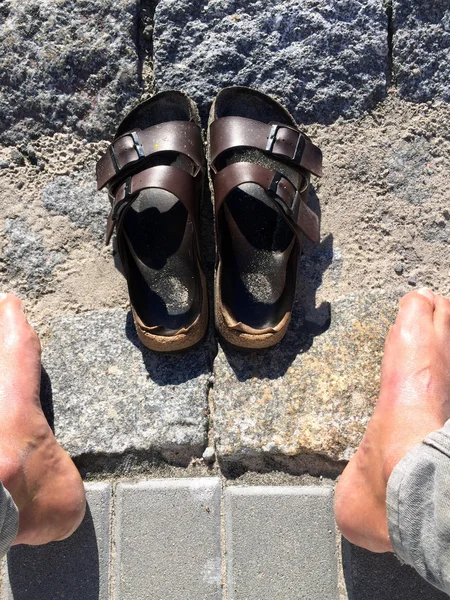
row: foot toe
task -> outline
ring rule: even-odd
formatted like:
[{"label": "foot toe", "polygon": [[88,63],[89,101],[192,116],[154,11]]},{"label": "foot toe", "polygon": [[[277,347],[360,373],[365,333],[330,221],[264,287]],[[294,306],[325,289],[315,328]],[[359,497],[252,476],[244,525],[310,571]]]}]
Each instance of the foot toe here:
[{"label": "foot toe", "polygon": [[436,296],[435,303],[434,322],[437,332],[443,335],[450,341],[450,300],[444,297],[440,296]]},{"label": "foot toe", "polygon": [[433,319],[433,315],[435,308],[435,295],[429,290],[425,288],[422,290],[411,292],[402,297],[400,301],[400,307],[397,318],[396,323],[400,323],[411,324],[420,320],[427,319],[432,323]]}]

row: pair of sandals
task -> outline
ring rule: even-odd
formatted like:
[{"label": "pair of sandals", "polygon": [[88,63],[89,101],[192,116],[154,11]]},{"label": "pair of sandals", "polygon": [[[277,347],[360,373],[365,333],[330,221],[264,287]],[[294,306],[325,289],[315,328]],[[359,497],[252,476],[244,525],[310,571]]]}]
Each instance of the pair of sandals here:
[{"label": "pair of sandals", "polygon": [[[322,153],[306,135],[302,133],[289,112],[269,96],[248,88],[233,87],[221,90],[212,105],[208,128],[207,151],[210,184],[215,210],[215,228],[217,251],[215,286],[215,321],[220,336],[235,347],[246,349],[268,348],[279,342],[287,331],[295,298],[296,281],[303,234],[315,243],[319,241],[319,217],[306,206],[311,174],[322,176]],[[199,236],[199,213],[205,173],[205,157],[199,113],[191,99],[181,92],[169,91],[160,93],[140,104],[123,120],[110,147],[97,163],[98,189],[107,187],[112,207],[107,226],[107,244],[115,230],[118,250],[127,282],[136,329],[141,342],[151,350],[164,352],[181,351],[197,344],[203,339],[208,327],[207,288]]]}]

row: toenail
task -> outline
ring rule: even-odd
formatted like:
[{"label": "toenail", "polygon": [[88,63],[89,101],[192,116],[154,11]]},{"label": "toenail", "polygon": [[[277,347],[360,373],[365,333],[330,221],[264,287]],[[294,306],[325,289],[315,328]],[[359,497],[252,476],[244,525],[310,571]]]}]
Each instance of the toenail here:
[{"label": "toenail", "polygon": [[433,303],[435,298],[434,293],[428,288],[424,287],[419,289],[416,292],[424,296]]}]

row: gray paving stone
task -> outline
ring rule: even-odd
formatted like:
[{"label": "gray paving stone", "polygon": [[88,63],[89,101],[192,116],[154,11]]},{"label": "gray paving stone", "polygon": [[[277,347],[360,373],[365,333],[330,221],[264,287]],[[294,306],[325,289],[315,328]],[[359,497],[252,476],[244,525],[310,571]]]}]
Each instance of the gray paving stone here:
[{"label": "gray paving stone", "polygon": [[117,489],[116,514],[116,552],[115,585],[116,600],[195,600],[219,600],[221,596],[220,584],[221,570],[220,545],[220,503],[221,493],[220,480],[216,478],[197,478],[199,479],[161,480],[150,481],[134,484],[118,484]]},{"label": "gray paving stone", "polygon": [[421,102],[438,99],[450,101],[450,5],[448,0],[393,0],[393,24],[394,28],[393,47],[394,73],[401,96],[410,100]]},{"label": "gray paving stone", "polygon": [[106,311],[94,311],[72,316],[57,318],[50,325],[48,338],[44,345],[43,363],[50,380],[56,437],[72,457],[84,454],[118,454],[126,452],[151,451],[170,459],[188,462],[192,456],[201,456],[206,444],[209,368],[211,348],[205,343],[197,349],[178,356],[163,356],[146,350],[138,340],[130,314],[122,309]]},{"label": "gray paving stone", "polygon": [[16,546],[9,552],[3,593],[5,600],[109,600],[110,522],[111,498],[111,486],[107,483],[86,484],[88,507],[85,519],[79,529],[69,539],[44,546]]},{"label": "gray paving stone", "polygon": [[[331,305],[331,325],[327,331],[324,322],[325,307],[314,310],[314,299],[297,303],[294,309],[292,322],[285,338],[279,345],[265,352],[241,353],[225,347],[220,350],[214,365],[214,431],[218,456],[224,466],[235,463],[253,469],[274,468],[274,461],[285,461],[301,455],[325,454],[335,459],[348,459],[360,443],[378,394],[380,369],[385,337],[396,310],[397,301],[386,294],[370,293],[366,291],[342,297]],[[305,271],[311,272],[310,266],[305,265]]]},{"label": "gray paving stone", "polygon": [[135,102],[140,92],[139,62],[136,47],[136,24],[140,3],[135,0],[121,0],[113,3],[103,0],[87,0],[80,2],[73,0],[32,0],[25,2],[18,0],[8,0],[0,5],[0,69],[1,75],[0,98],[0,140],[8,144],[24,143],[32,137],[53,132],[75,132],[92,139],[99,139],[111,133],[120,115]]},{"label": "gray paving stone", "polygon": [[248,85],[279,96],[303,123],[316,121],[329,123],[340,116],[353,117],[372,107],[386,94],[386,76],[388,61],[387,20],[383,5],[379,0],[343,0],[339,2],[311,0],[248,0],[244,3],[228,0],[159,0],[155,15],[155,75],[157,86],[162,89],[182,89],[191,95],[201,106],[203,113],[218,90],[229,85]]},{"label": "gray paving stone", "polygon": [[231,487],[226,490],[225,501],[227,548],[227,580],[228,600],[338,600],[338,573],[335,531],[332,504],[332,489],[320,487]]}]

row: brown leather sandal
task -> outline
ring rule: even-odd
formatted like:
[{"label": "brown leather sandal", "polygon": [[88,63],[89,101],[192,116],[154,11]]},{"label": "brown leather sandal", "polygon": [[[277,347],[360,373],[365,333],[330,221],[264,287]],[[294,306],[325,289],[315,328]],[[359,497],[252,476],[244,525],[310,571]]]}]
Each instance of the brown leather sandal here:
[{"label": "brown leather sandal", "polygon": [[303,234],[316,243],[320,237],[318,216],[306,206],[311,174],[322,176],[322,153],[298,127],[292,116],[279,103],[262,93],[243,87],[233,87],[222,90],[215,99],[211,110],[208,134],[208,146],[211,190],[214,198],[217,253],[215,288],[215,312],[216,326],[222,338],[236,347],[250,349],[267,348],[279,342],[287,331],[295,298],[298,263],[301,252]]},{"label": "brown leather sandal", "polygon": [[141,342],[150,349],[163,352],[183,350],[198,343],[206,333],[208,321],[207,287],[200,252],[198,230],[198,215],[204,177],[204,153],[198,112],[194,103],[185,95],[179,92],[171,91],[158,94],[134,108],[122,122],[110,147],[97,163],[97,180],[99,189],[107,187],[112,207],[107,226],[107,244],[115,228],[118,250],[127,282],[136,329]]}]

